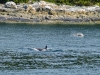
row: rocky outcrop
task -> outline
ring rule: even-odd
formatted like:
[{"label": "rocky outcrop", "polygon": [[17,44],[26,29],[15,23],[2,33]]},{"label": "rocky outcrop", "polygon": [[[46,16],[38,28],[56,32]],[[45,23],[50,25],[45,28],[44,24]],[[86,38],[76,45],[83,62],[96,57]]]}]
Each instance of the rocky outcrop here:
[{"label": "rocky outcrop", "polygon": [[50,21],[57,22],[55,21],[71,22],[85,22],[96,21],[100,21],[100,7],[98,6],[91,6],[87,7],[85,6],[81,7],[77,6],[61,5],[59,5],[59,6],[53,3],[49,3],[44,1],[39,1],[41,2],[35,2],[32,4],[28,4],[22,3],[18,5],[17,5],[13,2],[7,2],[4,7],[3,3],[1,6],[0,4],[0,21],[7,21],[5,20],[9,21],[30,22],[46,22]]},{"label": "rocky outcrop", "polygon": [[11,8],[16,9],[17,7],[16,3],[11,1],[10,2],[6,2],[5,5],[6,8]]}]

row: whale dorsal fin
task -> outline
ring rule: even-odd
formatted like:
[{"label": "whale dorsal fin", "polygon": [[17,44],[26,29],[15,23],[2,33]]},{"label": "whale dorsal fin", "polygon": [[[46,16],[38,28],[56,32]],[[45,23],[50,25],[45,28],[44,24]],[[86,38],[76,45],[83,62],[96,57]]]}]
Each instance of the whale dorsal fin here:
[{"label": "whale dorsal fin", "polygon": [[47,46],[45,46],[45,49],[47,49]]}]

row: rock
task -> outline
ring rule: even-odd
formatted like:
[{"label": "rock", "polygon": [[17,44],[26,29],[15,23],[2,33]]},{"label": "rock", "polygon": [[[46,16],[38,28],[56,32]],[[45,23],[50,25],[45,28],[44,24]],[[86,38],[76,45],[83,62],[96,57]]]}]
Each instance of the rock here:
[{"label": "rock", "polygon": [[52,5],[51,7],[52,3],[51,5],[48,3],[44,1],[39,1],[41,2],[35,2],[31,5],[38,11],[45,11],[52,10]]},{"label": "rock", "polygon": [[40,1],[39,4],[39,6],[43,6],[42,7],[46,5],[47,3],[44,1]]},{"label": "rock", "polygon": [[96,8],[96,10],[99,14],[100,12],[100,7]]},{"label": "rock", "polygon": [[48,6],[44,6],[45,11],[49,11],[53,9],[51,7],[47,5]]},{"label": "rock", "polygon": [[49,20],[49,17],[46,16],[45,19],[48,20]]},{"label": "rock", "polygon": [[27,12],[28,12],[33,8],[32,5],[29,5],[27,8]]},{"label": "rock", "polygon": [[38,8],[39,7],[39,3],[38,2],[34,2],[32,5],[33,7]]},{"label": "rock", "polygon": [[27,14],[29,12],[33,14],[35,14],[36,10],[32,5],[29,5],[27,8]]},{"label": "rock", "polygon": [[1,16],[0,17],[0,21],[6,21],[6,18]]},{"label": "rock", "polygon": [[91,7],[87,7],[86,10],[87,11],[94,11],[98,8],[100,7],[98,6],[89,6]]},{"label": "rock", "polygon": [[10,8],[17,9],[17,6],[15,2],[9,1],[11,2],[6,2],[5,6],[6,8]]},{"label": "rock", "polygon": [[36,8],[42,7],[40,8],[42,8],[48,4],[44,1],[39,1],[41,2],[35,2],[31,5]]},{"label": "rock", "polygon": [[56,15],[57,14],[56,11],[52,10],[47,13],[50,15]]},{"label": "rock", "polygon": [[31,9],[29,12],[32,14],[35,14],[36,12],[36,10],[35,9]]}]

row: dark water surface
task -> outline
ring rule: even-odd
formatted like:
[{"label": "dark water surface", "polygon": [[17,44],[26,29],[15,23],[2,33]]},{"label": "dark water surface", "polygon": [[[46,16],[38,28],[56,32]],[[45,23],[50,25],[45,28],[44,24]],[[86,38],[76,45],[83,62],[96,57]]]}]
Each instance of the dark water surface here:
[{"label": "dark water surface", "polygon": [[[20,24],[12,24],[0,23],[0,75],[100,75],[100,25],[38,25]],[[36,51],[33,49],[38,47],[40,48],[44,48],[47,44],[48,48],[47,51]],[[77,33],[80,33],[84,35],[85,36],[78,36]]]}]

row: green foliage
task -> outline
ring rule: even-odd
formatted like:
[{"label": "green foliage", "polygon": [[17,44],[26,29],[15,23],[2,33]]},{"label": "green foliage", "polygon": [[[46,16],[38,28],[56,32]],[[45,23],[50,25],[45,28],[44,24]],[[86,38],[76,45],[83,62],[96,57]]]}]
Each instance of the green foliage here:
[{"label": "green foliage", "polygon": [[71,5],[84,6],[90,6],[98,3],[99,4],[100,4],[100,0],[43,0],[45,1],[52,2],[58,4],[66,4]]},{"label": "green foliage", "polygon": [[[73,5],[84,6],[82,5],[89,6],[96,4],[99,4],[100,6],[100,0],[43,0],[45,1],[55,3],[59,5],[64,4]],[[17,3],[26,3],[30,0],[0,0],[0,3],[4,3],[8,1],[13,1]],[[39,0],[31,0],[34,1],[41,1]]]},{"label": "green foliage", "polygon": [[10,0],[0,0],[0,3],[4,3]]},{"label": "green foliage", "polygon": [[26,3],[30,0],[0,0],[0,3],[6,3],[8,1],[13,1],[17,3]]},{"label": "green foliage", "polygon": [[19,3],[26,3],[30,0],[13,0],[14,2]]}]

